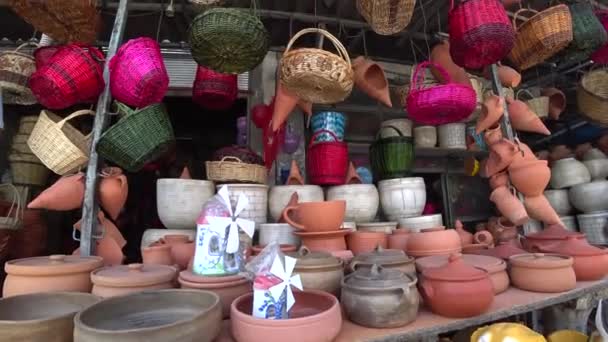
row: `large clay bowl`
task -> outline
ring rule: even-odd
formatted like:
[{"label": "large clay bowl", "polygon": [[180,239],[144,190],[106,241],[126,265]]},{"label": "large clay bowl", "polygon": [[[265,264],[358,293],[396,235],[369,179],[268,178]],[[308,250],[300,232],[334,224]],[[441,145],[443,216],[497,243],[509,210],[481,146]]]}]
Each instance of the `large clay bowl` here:
[{"label": "large clay bowl", "polygon": [[219,296],[213,292],[200,290],[165,290],[145,292],[107,299],[93,305],[77,314],[75,318],[74,342],[126,342],[141,341],[152,342],[183,341],[212,342],[219,334],[221,327],[222,314]]},{"label": "large clay bowl", "polygon": [[74,325],[73,320],[76,313],[99,301],[100,298],[90,294],[71,292],[61,292],[57,293],[43,293],[22,295],[5,298],[0,300],[0,341],[56,342],[72,342]]},{"label": "large clay bowl", "polygon": [[340,331],[342,324],[342,319],[340,305],[337,298],[325,291],[294,291],[295,303],[289,312],[290,319],[278,320],[271,320],[253,317],[252,314],[253,294],[246,294],[238,298],[232,303],[231,312],[231,318],[232,334],[237,341],[242,342],[277,341],[302,342],[326,342],[333,341]]}]

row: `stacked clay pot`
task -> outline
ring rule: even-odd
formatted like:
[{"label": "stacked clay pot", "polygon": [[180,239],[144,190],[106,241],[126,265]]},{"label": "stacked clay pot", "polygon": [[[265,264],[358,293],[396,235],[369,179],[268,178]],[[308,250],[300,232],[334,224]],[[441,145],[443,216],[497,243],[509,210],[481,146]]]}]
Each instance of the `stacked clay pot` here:
[{"label": "stacked clay pot", "polygon": [[148,264],[130,264],[128,265],[110,266],[101,268],[91,272],[91,279],[93,286],[91,293],[100,297],[105,298],[124,295],[143,291],[165,289],[173,288],[177,272],[176,268],[172,266]]},{"label": "stacked clay pot", "polygon": [[353,164],[351,161],[344,185],[332,186],[327,189],[327,201],[338,200],[342,200],[346,201],[345,221],[360,223],[373,221],[377,213],[379,205],[379,196],[377,188],[374,184],[363,184],[360,178],[357,174]]}]

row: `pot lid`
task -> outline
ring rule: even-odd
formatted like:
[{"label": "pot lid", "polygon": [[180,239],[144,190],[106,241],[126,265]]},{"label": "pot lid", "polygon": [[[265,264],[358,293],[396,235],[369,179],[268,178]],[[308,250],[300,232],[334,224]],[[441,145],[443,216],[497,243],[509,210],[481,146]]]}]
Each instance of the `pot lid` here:
[{"label": "pot lid", "polygon": [[565,239],[557,242],[553,244],[546,246],[540,246],[544,251],[566,255],[571,256],[591,256],[607,254],[608,252],[606,249],[599,248],[591,245],[584,239],[580,239],[574,236],[570,236]]},{"label": "pot lid", "polygon": [[559,268],[571,266],[573,265],[573,259],[568,256],[556,254],[532,253],[526,253],[524,254],[514,255],[509,258],[510,265],[530,268],[545,269]]},{"label": "pot lid", "polygon": [[449,256],[447,262],[441,266],[424,270],[422,274],[425,278],[438,280],[457,281],[467,281],[476,280],[488,277],[488,271],[474,267],[466,263],[462,258],[462,254],[458,253],[454,253]]},{"label": "pot lid", "polygon": [[406,263],[413,262],[413,258],[407,256],[403,250],[395,249],[385,249],[379,245],[371,252],[362,253],[356,256],[353,260],[353,262],[361,263],[366,264],[383,264]]},{"label": "pot lid", "polygon": [[[506,270],[506,263],[504,260],[490,256],[470,254],[463,254],[462,259],[465,263],[476,268],[480,268],[490,273],[500,272]],[[448,263],[450,256],[444,255],[436,255],[434,256],[430,256],[418,258],[415,261],[417,269],[421,272],[425,270],[439,267]]]},{"label": "pot lid", "polygon": [[309,267],[331,267],[342,266],[342,261],[338,258],[329,253],[325,252],[311,252],[307,247],[303,246],[296,252],[290,252],[285,254],[289,256],[297,259],[296,268]]},{"label": "pot lid", "polygon": [[58,275],[88,272],[103,266],[103,258],[98,256],[91,256],[85,257],[77,255],[53,255],[49,256],[35,257],[11,260],[5,263],[5,270],[7,274],[40,276],[47,275]]},{"label": "pot lid", "polygon": [[397,287],[402,287],[405,285],[413,285],[416,281],[413,277],[402,272],[396,269],[387,269],[378,264],[373,264],[371,268],[362,268],[357,270],[350,276],[345,279],[345,284],[356,287],[360,287],[381,289]]},{"label": "pot lid", "polygon": [[194,273],[190,270],[184,270],[179,273],[180,280],[184,280],[191,283],[202,284],[207,284],[210,286],[217,285],[218,287],[229,286],[233,284],[242,282],[247,281],[247,278],[239,274],[223,276],[207,276],[199,275]]},{"label": "pot lid", "polygon": [[533,234],[527,235],[526,234],[526,238],[530,239],[545,240],[553,240],[564,239],[569,236],[574,236],[580,238],[585,235],[577,232],[572,232],[567,230],[562,226],[558,224],[554,224],[550,225],[541,231]]},{"label": "pot lid", "polygon": [[130,287],[147,286],[171,282],[175,278],[177,270],[173,266],[149,264],[140,264],[136,263],[134,264],[104,267],[96,270],[91,273],[91,281],[96,285],[115,287]]}]

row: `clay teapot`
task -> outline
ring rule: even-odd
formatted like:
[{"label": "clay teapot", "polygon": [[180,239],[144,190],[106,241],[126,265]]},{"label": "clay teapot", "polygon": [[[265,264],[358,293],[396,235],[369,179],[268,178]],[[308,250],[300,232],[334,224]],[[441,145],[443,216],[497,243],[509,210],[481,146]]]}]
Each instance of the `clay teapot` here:
[{"label": "clay teapot", "polygon": [[106,167],[101,172],[101,178],[99,186],[99,192],[100,204],[104,210],[108,213],[109,217],[115,221],[123,207],[126,202],[128,194],[128,186],[127,179],[120,168],[116,167]]},{"label": "clay teapot", "polygon": [[543,194],[537,196],[524,196],[524,205],[529,216],[534,219],[538,220],[550,225],[559,224],[563,224],[559,216]]},{"label": "clay teapot", "polygon": [[85,177],[84,173],[80,172],[76,174],[59,178],[52,186],[46,189],[27,205],[27,209],[43,209],[65,211],[76,209],[81,207],[83,202],[85,189],[84,181]]},{"label": "clay teapot", "polygon": [[522,101],[509,98],[506,98],[510,117],[512,125],[516,130],[541,134],[550,135],[551,133],[546,127],[542,121],[535,113],[530,110],[526,103]]},{"label": "clay teapot", "polygon": [[545,88],[541,90],[541,96],[549,96],[549,116],[555,120],[559,119],[560,114],[565,110],[566,106],[566,98],[564,93],[560,90],[556,88]]},{"label": "clay teapot", "polygon": [[472,234],[465,230],[463,225],[461,221],[456,219],[455,224],[455,229],[458,234],[460,237],[461,242],[463,246],[465,245],[469,245],[473,243],[473,234]]},{"label": "clay teapot", "polygon": [[503,138],[498,142],[490,146],[490,153],[486,165],[486,173],[488,177],[490,177],[497,173],[506,169],[510,165],[514,158],[516,153],[520,151],[519,146],[509,140]]},{"label": "clay teapot", "polygon": [[496,125],[498,121],[504,113],[504,100],[499,97],[495,95],[487,96],[482,105],[482,110],[480,116],[477,121],[476,128],[476,133],[479,134],[485,130],[491,127]]},{"label": "clay teapot", "polygon": [[515,195],[514,189],[503,186],[501,186],[492,191],[490,198],[491,201],[495,203],[500,213],[516,225],[522,225],[527,222],[529,218],[523,205]]},{"label": "clay teapot", "polygon": [[523,160],[520,162],[513,162],[508,169],[510,179],[515,188],[525,195],[528,196],[537,196],[541,195],[548,184],[551,176],[551,172],[547,161],[541,160]]},{"label": "clay teapot", "polygon": [[585,239],[579,239],[573,236],[569,236],[564,239],[551,244],[544,245],[540,247],[541,251],[566,255],[573,257],[574,261],[573,267],[575,272],[577,281],[586,281],[599,280],[605,277],[608,273],[608,250],[590,245]]},{"label": "clay teapot", "polygon": [[359,56],[352,61],[352,65],[354,73],[354,81],[356,86],[362,91],[372,98],[380,102],[386,106],[392,109],[392,104],[389,91],[389,85],[383,70],[378,64],[362,56]]},{"label": "clay teapot", "polygon": [[506,171],[502,171],[502,172],[497,173],[489,178],[489,184],[491,189],[495,189],[501,186],[507,186],[509,182],[509,177]]},{"label": "clay teapot", "polygon": [[[430,61],[444,68],[450,77],[452,82],[463,84],[470,87],[472,86],[469,78],[465,70],[454,63],[449,52],[450,48],[448,41],[443,41],[434,46],[429,57]],[[447,82],[439,70],[431,66],[431,71],[435,79],[441,83]]]},{"label": "clay teapot", "polygon": [[[514,88],[518,87],[521,82],[522,78],[521,74],[514,69],[508,66],[502,65],[498,65],[497,68],[498,78],[502,85],[503,86],[509,88]],[[484,78],[491,79],[490,67],[484,68]]]},{"label": "clay teapot", "polygon": [[486,143],[487,146],[490,146],[498,142],[503,138],[501,125],[497,122],[496,124],[487,128],[485,132],[484,133],[484,139]]},{"label": "clay teapot", "polygon": [[272,118],[272,131],[275,132],[282,126],[296,106],[299,100],[298,96],[289,92],[284,86],[281,81],[277,82],[276,94],[274,102]]}]

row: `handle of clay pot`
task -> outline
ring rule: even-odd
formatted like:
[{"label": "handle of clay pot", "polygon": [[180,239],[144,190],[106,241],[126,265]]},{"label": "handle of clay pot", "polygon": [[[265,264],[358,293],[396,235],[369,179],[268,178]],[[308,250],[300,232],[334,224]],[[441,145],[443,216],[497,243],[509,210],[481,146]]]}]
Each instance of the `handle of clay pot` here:
[{"label": "handle of clay pot", "polygon": [[434,291],[432,287],[428,282],[423,280],[420,284],[420,288],[424,295],[425,296],[430,299],[431,298],[434,296]]},{"label": "handle of clay pot", "polygon": [[284,220],[289,224],[297,229],[304,230],[305,230],[305,226],[301,224],[294,221],[289,217],[289,213],[293,211],[297,211],[298,207],[299,206],[289,206],[284,209],[284,210],[282,215]]}]

